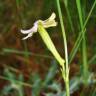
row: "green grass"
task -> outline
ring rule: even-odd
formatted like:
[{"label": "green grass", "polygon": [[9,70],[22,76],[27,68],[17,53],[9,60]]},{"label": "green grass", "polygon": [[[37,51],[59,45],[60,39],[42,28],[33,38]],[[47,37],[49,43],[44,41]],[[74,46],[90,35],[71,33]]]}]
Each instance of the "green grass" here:
[{"label": "green grass", "polygon": [[[86,45],[86,34],[83,36],[83,39],[82,39],[82,47],[81,50],[82,50],[82,62],[81,62],[83,66],[82,68],[83,68],[83,77],[84,77],[84,83],[87,84],[87,80],[88,80],[88,61],[87,61],[87,50],[86,47],[87,45]],[[83,8],[84,9],[84,12],[83,12],[83,10],[81,9],[81,3],[80,0],[76,0],[76,5],[77,5],[78,13],[79,14],[79,21],[80,21],[80,30],[82,30],[83,29],[83,22],[84,22],[85,18],[84,16],[86,16],[86,13],[85,12],[86,12],[85,8],[84,8],[85,6]],[[85,28],[85,29],[87,29]],[[84,14],[83,13],[84,13]]]}]

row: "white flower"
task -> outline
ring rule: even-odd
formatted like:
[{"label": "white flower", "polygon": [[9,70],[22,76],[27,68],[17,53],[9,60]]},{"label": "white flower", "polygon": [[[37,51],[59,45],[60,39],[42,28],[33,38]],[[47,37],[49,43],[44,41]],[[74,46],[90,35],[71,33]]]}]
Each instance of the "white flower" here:
[{"label": "white flower", "polygon": [[46,20],[42,21],[43,20],[38,20],[34,23],[33,27],[28,30],[22,30],[21,28],[21,33],[26,34],[28,35],[22,39],[24,40],[32,36],[34,32],[35,33],[36,33],[38,29],[38,22],[41,22],[44,28],[46,28],[53,27],[57,25],[57,24],[56,20],[55,22],[56,14],[53,12],[51,16]]}]

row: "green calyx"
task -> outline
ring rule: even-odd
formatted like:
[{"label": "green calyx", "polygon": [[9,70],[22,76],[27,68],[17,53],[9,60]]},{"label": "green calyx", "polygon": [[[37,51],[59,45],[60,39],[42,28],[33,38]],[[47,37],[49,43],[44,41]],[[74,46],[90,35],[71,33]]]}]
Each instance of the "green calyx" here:
[{"label": "green calyx", "polygon": [[64,66],[65,61],[60,55],[56,49],[48,33],[43,26],[41,21],[39,21],[38,24],[38,31],[43,41],[47,47],[51,52],[58,62],[59,62],[60,66]]}]

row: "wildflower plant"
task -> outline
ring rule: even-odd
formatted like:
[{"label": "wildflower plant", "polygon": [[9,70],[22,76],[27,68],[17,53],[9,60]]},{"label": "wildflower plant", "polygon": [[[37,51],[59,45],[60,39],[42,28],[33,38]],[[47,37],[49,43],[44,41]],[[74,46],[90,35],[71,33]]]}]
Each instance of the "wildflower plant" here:
[{"label": "wildflower plant", "polygon": [[53,13],[52,14],[48,19],[43,21],[41,20],[39,20],[35,22],[33,27],[31,29],[27,30],[21,30],[21,33],[25,34],[29,34],[27,36],[23,38],[23,40],[27,39],[32,36],[32,35],[38,31],[42,39],[47,47],[51,52],[54,56],[61,66],[63,66],[64,62],[65,62],[63,58],[60,56],[55,47],[48,33],[45,29],[46,28],[53,27],[57,26],[57,22],[55,21],[56,15],[57,14]]},{"label": "wildflower plant", "polygon": [[[46,28],[53,27],[57,26],[57,22],[55,21],[56,15],[54,12],[52,14],[48,19],[43,21],[44,20],[38,20],[34,23],[32,28],[28,30],[21,30],[21,33],[26,34],[28,35],[22,39],[24,40],[27,39],[33,35],[34,33],[39,32],[40,35],[42,39],[46,46],[50,51],[56,59],[58,62],[60,66],[60,71],[61,69],[62,76],[65,82],[66,88],[66,90],[67,96],[69,96],[69,70],[68,65],[65,64],[65,61],[60,55],[56,49],[56,48],[53,43],[47,31],[46,32]],[[67,72],[66,70],[67,67]]]}]

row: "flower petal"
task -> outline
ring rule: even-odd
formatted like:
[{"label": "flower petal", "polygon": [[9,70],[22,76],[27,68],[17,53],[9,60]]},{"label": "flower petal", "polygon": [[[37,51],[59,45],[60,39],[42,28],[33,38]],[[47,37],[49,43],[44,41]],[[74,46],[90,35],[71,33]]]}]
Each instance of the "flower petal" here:
[{"label": "flower petal", "polygon": [[34,26],[28,30],[22,30],[21,28],[21,33],[26,34],[32,33],[33,32],[37,32],[37,26],[39,26],[35,23],[34,22]]},{"label": "flower petal", "polygon": [[49,22],[55,19],[56,18],[56,14],[53,12],[52,15],[47,19],[43,21],[45,22]]},{"label": "flower petal", "polygon": [[44,28],[47,28],[57,26],[57,22],[54,20],[53,20],[49,22],[44,22],[43,24]]},{"label": "flower petal", "polygon": [[56,14],[53,12],[51,16],[46,20],[45,20],[42,22],[45,29],[46,28],[53,27],[57,25],[57,24],[56,20],[55,22]]},{"label": "flower petal", "polygon": [[34,33],[29,33],[27,36],[22,39],[23,40],[24,40],[32,36],[33,34]]},{"label": "flower petal", "polygon": [[49,20],[54,20],[56,18],[56,14],[53,12],[51,16],[50,15]]}]

